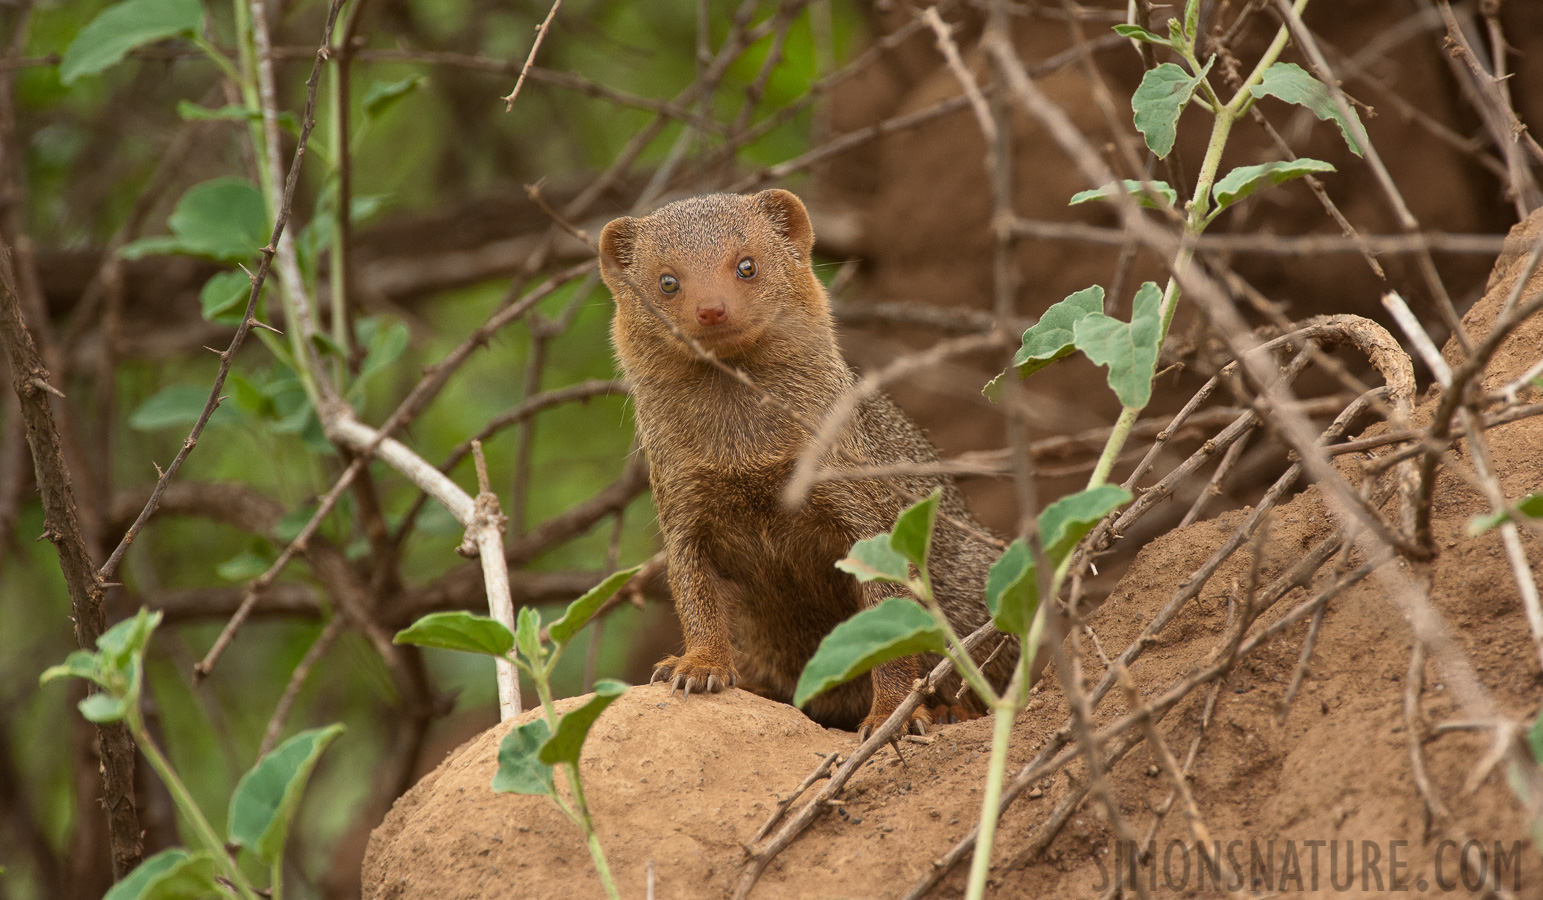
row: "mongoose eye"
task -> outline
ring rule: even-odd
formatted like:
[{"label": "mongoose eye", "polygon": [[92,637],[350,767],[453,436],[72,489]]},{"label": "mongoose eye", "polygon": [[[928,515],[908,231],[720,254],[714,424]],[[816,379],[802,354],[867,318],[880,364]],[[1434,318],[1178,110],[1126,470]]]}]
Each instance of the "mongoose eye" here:
[{"label": "mongoose eye", "polygon": [[659,282],[660,288],[662,292],[668,295],[672,295],[679,290],[680,284],[677,278],[673,275],[665,274],[660,277]]},{"label": "mongoose eye", "polygon": [[746,257],[737,264],[737,272],[740,278],[745,279],[749,279],[754,277],[757,271],[755,262],[752,258]]}]

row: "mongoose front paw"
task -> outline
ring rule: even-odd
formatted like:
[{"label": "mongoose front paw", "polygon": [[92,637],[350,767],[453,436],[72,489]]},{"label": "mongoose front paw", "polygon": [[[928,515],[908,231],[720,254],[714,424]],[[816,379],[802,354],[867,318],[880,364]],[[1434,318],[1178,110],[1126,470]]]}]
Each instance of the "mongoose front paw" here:
[{"label": "mongoose front paw", "polygon": [[740,678],[731,663],[715,664],[711,661],[689,652],[683,657],[668,656],[657,664],[650,683],[669,681],[672,695],[679,688],[686,698],[693,690],[701,693],[716,692],[736,685]]},{"label": "mongoose front paw", "polygon": [[[926,735],[928,727],[932,724],[932,719],[926,710],[919,708],[911,714],[911,716],[901,732],[918,735]],[[889,714],[870,713],[861,723],[858,730],[860,741],[866,741],[876,729],[880,726],[889,718]]]}]

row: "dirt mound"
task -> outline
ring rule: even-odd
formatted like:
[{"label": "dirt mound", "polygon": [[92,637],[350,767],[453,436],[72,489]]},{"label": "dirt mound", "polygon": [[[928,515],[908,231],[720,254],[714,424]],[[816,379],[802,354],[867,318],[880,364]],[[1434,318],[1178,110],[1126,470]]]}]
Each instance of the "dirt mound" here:
[{"label": "dirt mound", "polygon": [[[1224,678],[1190,692],[1156,726],[1178,759],[1194,754],[1188,781],[1198,815],[1246,890],[1309,896],[1403,892],[1432,896],[1476,889],[1478,875],[1460,866],[1461,839],[1472,839],[1514,897],[1543,897],[1543,863],[1532,848],[1503,764],[1484,772],[1490,732],[1464,725],[1475,690],[1513,721],[1534,717],[1543,685],[1521,605],[1497,532],[1468,536],[1467,523],[1488,505],[1462,473],[1447,472],[1438,484],[1433,520],[1440,556],[1426,567],[1391,562],[1327,604],[1305,679],[1289,708],[1282,706],[1309,628],[1306,614],[1239,659]],[[581,760],[603,842],[624,894],[641,897],[650,860],[658,877],[657,897],[719,898],[732,892],[747,843],[778,802],[816,766],[815,753],[852,750],[854,736],[822,729],[788,708],[737,691],[682,703],[657,686],[634,689],[600,718]],[[362,877],[365,898],[558,897],[599,894],[579,833],[543,798],[495,794],[488,788],[505,723],[468,743],[403,797],[373,837]],[[851,782],[835,805],[771,864],[752,895],[762,897],[896,897],[926,875],[977,819],[991,724],[980,720],[940,729],[926,741],[883,750]],[[1131,857],[1101,802],[1087,801],[1088,771],[1077,759],[1032,784],[1002,819],[993,884],[994,897],[1100,896]],[[1086,684],[1103,676],[1103,658],[1141,641],[1141,632],[1235,527],[1246,509],[1169,534],[1148,544],[1089,626],[1098,643],[1082,637]],[[1155,837],[1155,856],[1134,870],[1153,893],[1214,892],[1216,882],[1194,851],[1182,803],[1174,804],[1151,745],[1112,737],[1108,792],[1131,837]],[[1254,556],[1240,551],[1146,645],[1129,672],[1149,705],[1209,664],[1223,642]],[[1417,788],[1404,707],[1411,674],[1411,631],[1391,593],[1423,581],[1463,664],[1438,656],[1422,669],[1416,734],[1434,797],[1444,799],[1451,816],[1432,823]],[[1279,578],[1337,526],[1315,487],[1276,509],[1259,552],[1257,584]],[[1543,486],[1543,418],[1489,429],[1493,464],[1508,498]],[[1051,678],[1015,729],[1009,776],[1052,740],[1067,716],[1057,681]],[[1538,359],[1543,317],[1534,316],[1497,353],[1483,386],[1494,389]],[[1487,332],[1526,262],[1514,251],[1502,257],[1487,294],[1465,320],[1476,335]],[[1252,635],[1280,621],[1311,595],[1297,586],[1253,621]],[[1127,712],[1116,690],[1094,711],[1095,727],[1111,724]],[[1513,246],[1529,247],[1543,231],[1543,213],[1517,228]],[[964,884],[962,867],[949,874],[934,895],[955,896]],[[1531,559],[1543,558],[1543,545],[1524,535]],[[1323,571],[1311,591],[1340,573]],[[1543,289],[1539,272],[1528,293]]]}]

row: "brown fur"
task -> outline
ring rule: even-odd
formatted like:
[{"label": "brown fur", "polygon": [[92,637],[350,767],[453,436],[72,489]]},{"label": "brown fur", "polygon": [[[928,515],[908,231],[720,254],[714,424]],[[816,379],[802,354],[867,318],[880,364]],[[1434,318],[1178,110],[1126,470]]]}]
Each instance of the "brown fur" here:
[{"label": "brown fur", "polygon": [[[855,541],[889,530],[903,508],[942,485],[941,512],[928,562],[939,604],[961,635],[986,622],[983,586],[996,550],[978,534],[951,479],[929,476],[828,482],[815,487],[807,503],[793,510],[782,503],[782,491],[810,435],[795,415],[696,355],[670,328],[699,342],[808,422],[818,422],[855,380],[838,349],[827,294],[811,269],[814,235],[804,205],[789,191],[769,190],[752,196],[710,195],[672,203],[645,217],[613,220],[600,239],[602,274],[617,300],[612,336],[618,357],[633,386],[639,435],[646,453],[669,562],[670,586],[687,641],[684,653],[661,660],[659,673],[685,689],[714,691],[743,679],[759,693],[788,701],[805,664],[826,634],[842,620],[897,593],[895,585],[863,584],[834,567]],[[862,403],[831,458],[847,465],[937,460],[932,444],[885,396],[879,394]],[[881,723],[903,700],[920,671],[916,657],[889,663],[808,703],[807,713],[819,723],[850,729]],[[1011,672],[1016,648],[1004,648],[987,673],[1000,689]],[[745,258],[754,261],[754,276],[744,278],[738,267]],[[940,690],[943,702],[952,703],[958,680]],[[668,294],[659,285],[667,274],[679,287]],[[929,717],[918,712],[912,725],[922,727]]]}]

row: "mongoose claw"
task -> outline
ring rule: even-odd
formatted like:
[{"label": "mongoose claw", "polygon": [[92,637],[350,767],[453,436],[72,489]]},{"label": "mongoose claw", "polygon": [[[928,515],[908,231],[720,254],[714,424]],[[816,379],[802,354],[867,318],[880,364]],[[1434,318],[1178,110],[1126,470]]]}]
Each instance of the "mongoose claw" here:
[{"label": "mongoose claw", "polygon": [[672,696],[678,689],[684,698],[689,698],[691,693],[715,693],[737,684],[738,676],[732,665],[714,665],[693,659],[689,653],[684,657],[669,656],[659,662],[651,678],[651,683],[669,681]]},{"label": "mongoose claw", "polygon": [[[928,726],[932,724],[931,718],[925,710],[919,708],[913,712],[901,733],[923,736],[927,733]],[[869,714],[861,723],[858,730],[860,742],[865,742],[872,734],[880,726],[888,719],[888,715]]]}]

